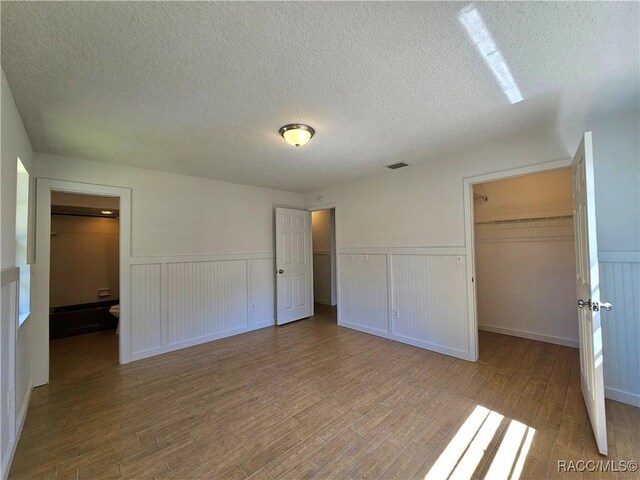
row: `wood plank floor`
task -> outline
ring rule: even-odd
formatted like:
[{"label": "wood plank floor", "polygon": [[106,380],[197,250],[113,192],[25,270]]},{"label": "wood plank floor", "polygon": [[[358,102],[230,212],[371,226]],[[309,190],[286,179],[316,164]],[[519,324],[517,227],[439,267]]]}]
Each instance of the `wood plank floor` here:
[{"label": "wood plank floor", "polygon": [[[522,468],[521,477],[537,479],[563,477],[557,470],[557,460],[599,459],[580,393],[577,350],[518,338],[480,332],[481,361],[471,363],[335,326],[333,312],[323,308],[316,317],[280,327],[268,328],[121,366],[113,364],[113,357],[102,351],[102,361],[94,359],[88,369],[65,348],[53,348],[52,384],[35,389],[9,478],[66,479],[174,479],[219,478],[223,479],[418,478],[443,478],[452,472],[460,478],[499,478],[496,467],[512,473]],[[638,460],[640,449],[640,416],[637,408],[607,401],[610,460]],[[607,473],[598,478],[634,478],[633,474]],[[105,338],[87,337],[86,342],[108,342]],[[578,479],[588,474],[571,474]]]},{"label": "wood plank floor", "polygon": [[119,354],[118,338],[115,329],[77,336],[68,337],[50,341],[50,382],[56,386],[63,382],[69,382],[81,379],[109,367],[118,366]]}]

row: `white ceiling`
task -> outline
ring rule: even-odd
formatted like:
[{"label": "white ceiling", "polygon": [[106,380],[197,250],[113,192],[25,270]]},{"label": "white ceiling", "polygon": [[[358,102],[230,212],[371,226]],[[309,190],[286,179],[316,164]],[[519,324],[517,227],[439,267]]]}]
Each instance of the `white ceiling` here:
[{"label": "white ceiling", "polygon": [[[2,2],[2,65],[35,150],[287,190],[304,191],[384,172],[380,166],[402,160],[412,163],[433,160],[443,153],[494,137],[529,128],[554,128],[559,122],[639,108],[639,3],[476,3],[525,100],[511,105],[457,18],[465,3],[123,2]],[[295,149],[278,136],[278,127],[290,122],[307,122],[318,132],[307,146]]]}]

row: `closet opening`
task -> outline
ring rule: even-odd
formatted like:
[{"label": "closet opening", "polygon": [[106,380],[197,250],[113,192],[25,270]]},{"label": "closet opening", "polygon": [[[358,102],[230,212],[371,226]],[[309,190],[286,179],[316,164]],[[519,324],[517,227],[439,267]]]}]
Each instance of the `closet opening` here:
[{"label": "closet opening", "polygon": [[326,209],[311,211],[313,267],[314,316],[326,316],[336,323],[337,313],[336,246],[335,219],[335,207]]},{"label": "closet opening", "polygon": [[509,338],[517,337],[578,348],[578,318],[575,306],[576,288],[571,172],[569,168],[554,170],[473,184],[473,223],[477,317],[480,361],[491,360],[491,346],[499,343],[512,342],[516,348],[519,342]]},{"label": "closet opening", "polygon": [[97,196],[53,191],[51,195],[51,209],[49,307],[50,382],[69,381],[88,374],[94,373],[107,366],[119,363],[119,342],[118,333],[120,288],[119,269],[119,246],[120,230],[119,219],[120,197]]}]

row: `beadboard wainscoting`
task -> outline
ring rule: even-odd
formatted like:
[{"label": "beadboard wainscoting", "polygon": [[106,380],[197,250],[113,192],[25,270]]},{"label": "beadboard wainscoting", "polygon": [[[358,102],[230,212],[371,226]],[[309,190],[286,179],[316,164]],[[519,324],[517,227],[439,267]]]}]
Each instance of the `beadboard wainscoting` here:
[{"label": "beadboard wainscoting", "polygon": [[274,254],[265,254],[157,257],[131,258],[131,359],[135,360],[272,325],[275,324]]},{"label": "beadboard wainscoting", "polygon": [[338,254],[339,270],[339,296],[338,301],[339,325],[468,360],[474,360],[470,343],[466,278],[466,260],[464,248],[403,248],[341,249]]},{"label": "beadboard wainscoting", "polygon": [[2,270],[1,296],[2,332],[0,336],[0,364],[7,367],[0,372],[0,423],[0,462],[2,478],[6,478],[16,444],[15,411],[15,378],[14,374],[15,350],[15,331],[18,319],[18,300],[19,268],[12,267]]},{"label": "beadboard wainscoting", "polygon": [[[272,325],[275,321],[274,255],[268,254],[155,257],[140,257],[131,259],[131,359],[135,360]],[[342,249],[338,251],[339,325],[468,360],[474,360],[472,355],[465,272],[467,259],[463,248],[364,248]],[[615,306],[611,312],[603,312],[603,335],[605,362],[605,382],[607,398],[633,405],[640,405],[640,314],[640,252],[600,252],[601,297]]]},{"label": "beadboard wainscoting", "polygon": [[599,252],[599,259],[601,299],[611,303],[614,308],[610,311],[601,311],[601,321],[603,333],[604,373],[605,393],[607,398],[640,407],[640,252]]},{"label": "beadboard wainscoting", "polygon": [[1,270],[1,313],[3,321],[0,337],[0,362],[3,366],[0,379],[0,472],[1,478],[6,478],[26,416],[33,387],[31,356],[27,347],[30,340],[31,319],[27,318],[22,325],[18,328],[20,271],[18,267],[11,267]]}]

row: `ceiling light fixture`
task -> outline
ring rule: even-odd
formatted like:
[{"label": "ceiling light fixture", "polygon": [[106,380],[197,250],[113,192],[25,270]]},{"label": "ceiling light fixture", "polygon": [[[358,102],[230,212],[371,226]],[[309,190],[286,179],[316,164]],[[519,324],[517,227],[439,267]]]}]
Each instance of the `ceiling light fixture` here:
[{"label": "ceiling light fixture", "polygon": [[305,145],[315,134],[315,130],[310,126],[302,124],[290,124],[282,126],[279,130],[280,134],[288,143],[297,147]]},{"label": "ceiling light fixture", "polygon": [[109,215],[113,214],[113,211],[105,210],[101,210],[101,213],[105,215]]}]

